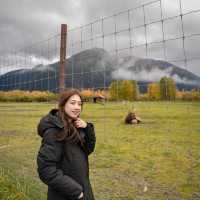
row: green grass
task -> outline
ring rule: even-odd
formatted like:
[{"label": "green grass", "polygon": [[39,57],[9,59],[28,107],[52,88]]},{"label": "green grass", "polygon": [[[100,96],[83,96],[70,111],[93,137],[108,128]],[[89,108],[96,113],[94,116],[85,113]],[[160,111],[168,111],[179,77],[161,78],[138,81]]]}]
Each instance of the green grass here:
[{"label": "green grass", "polygon": [[[185,200],[200,199],[200,102],[137,102],[131,103],[123,102],[121,103],[107,103],[106,105],[94,104],[85,104],[82,118],[95,124],[97,139],[96,150],[90,157],[90,177],[94,192],[97,200],[109,200],[113,199],[124,200],[161,200],[166,199]],[[0,199],[5,199],[5,190],[10,195],[8,199],[17,199],[15,195],[21,195],[19,199],[24,200],[28,199],[35,200],[46,200],[46,187],[38,178],[36,170],[36,158],[41,139],[36,133],[36,127],[40,118],[57,105],[45,103],[0,103],[0,109],[1,113],[0,118],[0,167],[5,172],[0,175]],[[135,126],[124,124],[123,120],[128,111],[135,109],[144,122]]]},{"label": "green grass", "polygon": [[31,200],[31,198],[26,195],[27,193],[27,189],[26,184],[22,184],[19,180],[15,179],[11,176],[10,175],[9,171],[5,172],[3,168],[0,168],[0,199],[5,200],[22,200],[20,199],[27,200]]}]

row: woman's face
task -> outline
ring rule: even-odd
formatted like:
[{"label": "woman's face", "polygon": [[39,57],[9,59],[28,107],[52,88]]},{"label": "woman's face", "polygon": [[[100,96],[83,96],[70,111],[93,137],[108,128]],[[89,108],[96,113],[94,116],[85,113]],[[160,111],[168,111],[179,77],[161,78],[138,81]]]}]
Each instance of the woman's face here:
[{"label": "woman's face", "polygon": [[79,116],[81,112],[82,104],[82,102],[80,96],[79,96],[75,94],[76,95],[71,96],[65,104],[64,109],[65,113],[72,119],[76,120]]}]

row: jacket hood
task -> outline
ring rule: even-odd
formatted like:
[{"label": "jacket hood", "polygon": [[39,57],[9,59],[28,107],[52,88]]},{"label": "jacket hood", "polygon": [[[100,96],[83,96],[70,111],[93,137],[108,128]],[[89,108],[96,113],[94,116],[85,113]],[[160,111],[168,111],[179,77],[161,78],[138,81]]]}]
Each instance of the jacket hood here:
[{"label": "jacket hood", "polygon": [[60,128],[60,129],[64,128],[64,126],[61,120],[58,115],[58,109],[52,109],[47,115],[42,118],[41,119],[38,125],[37,130],[38,133],[42,138],[44,134],[47,129],[52,128]]}]

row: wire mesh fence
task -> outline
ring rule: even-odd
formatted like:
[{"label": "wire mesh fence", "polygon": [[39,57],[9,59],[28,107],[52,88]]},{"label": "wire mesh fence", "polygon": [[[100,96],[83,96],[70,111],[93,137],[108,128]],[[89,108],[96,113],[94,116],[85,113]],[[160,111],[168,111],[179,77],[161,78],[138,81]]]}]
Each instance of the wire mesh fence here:
[{"label": "wire mesh fence", "polygon": [[57,84],[56,80],[58,75],[58,70],[53,68],[54,63],[59,62],[59,51],[60,47],[59,45],[60,39],[60,35],[58,34],[44,41],[39,42],[28,47],[17,51],[12,52],[8,55],[1,55],[1,89],[6,91],[11,90],[28,90],[32,91],[35,90],[47,90],[56,92]]},{"label": "wire mesh fence", "polygon": [[[82,89],[87,88],[91,88],[95,89],[108,87],[112,79],[131,79],[139,81],[142,88],[143,82],[149,82],[158,81],[162,75],[170,76],[175,79],[177,84],[195,85],[199,87],[199,79],[191,75],[183,76],[184,71],[176,72],[174,68],[176,66],[194,73],[198,74],[199,56],[199,28],[195,25],[199,15],[199,9],[193,10],[186,10],[180,1],[174,14],[165,9],[166,1],[157,0],[143,5],[136,8],[130,9],[95,21],[89,24],[68,31],[67,36],[67,55],[65,77],[65,83],[68,88],[74,87]],[[0,80],[1,90],[11,90],[15,89],[30,90],[47,90],[56,92],[58,88],[58,74],[60,43],[60,33],[47,40],[12,53],[6,56],[2,55],[0,60],[1,78]],[[155,59],[155,63],[151,60],[147,60],[141,63],[141,59]],[[175,66],[170,68],[160,68],[164,65]],[[164,61],[167,63],[157,63],[158,60]],[[159,69],[154,65],[161,66]],[[142,64],[146,66],[141,69]],[[149,69],[151,73],[146,73]]]},{"label": "wire mesh fence", "polygon": [[[156,0],[98,20],[83,26],[72,29],[67,32],[65,69],[63,75],[66,89],[76,88],[80,90],[85,97],[89,96],[88,101],[84,107],[83,118],[93,122],[96,128],[97,138],[96,150],[90,160],[91,172],[91,178],[96,198],[97,199],[200,199],[199,170],[199,119],[200,115],[198,102],[160,101],[137,101],[145,99],[144,93],[149,93],[150,83],[161,82],[161,78],[170,76],[175,82],[179,90],[195,89],[199,88],[200,79],[198,75],[200,55],[200,30],[198,24],[198,20],[200,16],[200,7],[189,9],[188,2],[174,1],[173,8],[168,7],[167,1]],[[28,188],[24,193],[31,194],[30,199],[45,199],[45,189],[37,177],[34,160],[40,140],[35,134],[35,127],[40,117],[47,113],[50,108],[56,107],[55,103],[50,102],[45,104],[34,103],[14,104],[6,103],[2,104],[0,110],[6,115],[1,117],[1,142],[0,153],[5,156],[1,160],[2,169],[7,169],[17,176]],[[61,35],[57,34],[51,38],[7,55],[1,55],[0,62],[0,91],[18,90],[33,91],[38,90],[59,93],[60,43]],[[128,112],[136,112],[143,119],[141,124],[128,126],[124,124],[124,119]],[[165,97],[172,91],[165,86],[170,82],[163,80]],[[135,86],[130,88],[130,83]],[[8,164],[12,160],[12,164]]]}]

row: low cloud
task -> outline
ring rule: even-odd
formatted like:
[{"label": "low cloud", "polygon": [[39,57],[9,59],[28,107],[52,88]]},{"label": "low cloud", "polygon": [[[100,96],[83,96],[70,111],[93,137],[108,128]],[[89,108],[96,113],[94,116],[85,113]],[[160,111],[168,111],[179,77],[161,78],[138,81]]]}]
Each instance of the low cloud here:
[{"label": "low cloud", "polygon": [[173,79],[176,83],[195,84],[200,84],[195,81],[191,80],[189,80],[185,77],[181,77],[177,74],[171,75],[171,73],[173,69],[174,68],[170,67],[164,70],[154,67],[151,71],[148,71],[143,69],[140,71],[135,72],[127,69],[125,68],[121,68],[117,70],[112,73],[112,77],[115,79],[135,80],[138,81],[157,82],[164,76],[173,78]]}]

